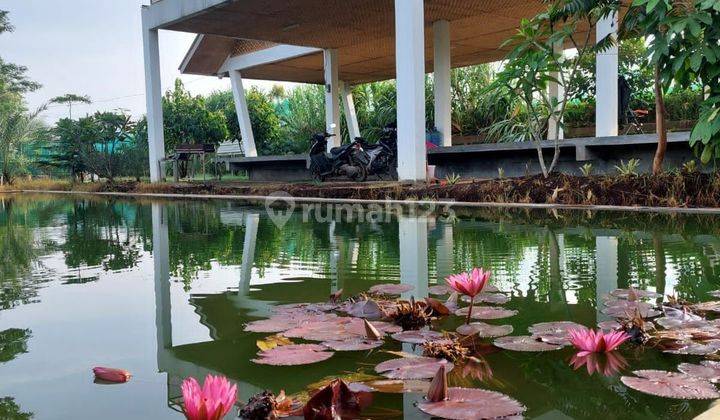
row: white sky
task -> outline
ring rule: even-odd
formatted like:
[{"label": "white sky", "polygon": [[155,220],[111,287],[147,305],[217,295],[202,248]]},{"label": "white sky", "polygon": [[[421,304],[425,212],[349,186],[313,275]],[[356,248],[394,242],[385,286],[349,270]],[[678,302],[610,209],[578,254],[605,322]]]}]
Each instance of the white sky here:
[{"label": "white sky", "polygon": [[[73,117],[100,110],[127,109],[136,117],[145,113],[143,56],[140,11],[141,4],[148,4],[150,0],[0,0],[0,10],[8,10],[10,20],[15,28],[14,32],[0,35],[0,56],[6,61],[27,66],[30,78],[44,85],[41,89],[26,96],[29,108],[36,108],[53,97],[68,93],[90,96],[94,103],[90,105],[73,104]],[[180,76],[178,68],[195,34],[160,31],[161,67],[163,91],[171,87],[177,77],[181,77],[187,88],[194,94],[206,94],[216,90],[229,88],[229,80],[190,75]],[[45,120],[50,123],[68,115],[67,107],[54,105],[45,112]],[[249,81],[249,84],[269,88],[274,83]]]}]

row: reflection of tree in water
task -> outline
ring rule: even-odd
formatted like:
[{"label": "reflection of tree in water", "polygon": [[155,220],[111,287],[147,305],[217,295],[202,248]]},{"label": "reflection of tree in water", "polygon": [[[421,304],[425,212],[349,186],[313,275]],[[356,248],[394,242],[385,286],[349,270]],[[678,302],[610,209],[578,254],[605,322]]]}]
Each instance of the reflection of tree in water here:
[{"label": "reflection of tree in water", "polygon": [[33,418],[34,414],[31,412],[23,412],[12,397],[5,397],[0,399],[0,419],[7,420],[25,420]]},{"label": "reflection of tree in water", "polygon": [[145,213],[138,211],[139,207],[128,203],[107,202],[91,200],[76,201],[72,208],[67,214],[67,233],[65,243],[60,247],[64,253],[66,265],[71,268],[76,268],[84,266],[101,266],[107,271],[131,268],[137,265],[140,254],[140,247],[134,237],[130,223],[133,218],[137,222]]},{"label": "reflection of tree in water", "polygon": [[31,331],[28,329],[20,329],[12,328],[0,332],[0,363],[4,363],[15,359],[20,354],[27,353],[27,342],[31,335]]}]

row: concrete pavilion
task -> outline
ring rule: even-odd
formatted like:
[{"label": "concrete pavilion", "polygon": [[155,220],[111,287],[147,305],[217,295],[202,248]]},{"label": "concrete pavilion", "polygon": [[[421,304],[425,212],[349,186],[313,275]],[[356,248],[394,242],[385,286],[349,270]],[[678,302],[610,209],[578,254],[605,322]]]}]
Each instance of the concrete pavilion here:
[{"label": "concrete pavilion", "polygon": [[[522,18],[532,17],[544,8],[542,0],[166,0],[154,0],[150,6],[143,6],[142,10],[151,178],[154,183],[160,181],[164,146],[159,60],[158,29],[198,33],[180,68],[183,73],[223,77],[230,77],[246,156],[257,156],[243,85],[243,78],[322,84],[326,85],[326,122],[328,131],[339,130],[341,101],[351,136],[360,136],[350,87],[357,84],[390,79],[397,79],[397,106],[399,162],[398,173],[401,180],[417,181],[426,179],[424,76],[433,71],[435,83],[435,120],[445,146],[452,146],[450,69],[500,60],[507,53],[499,46],[515,32]],[[597,57],[597,103],[596,124],[598,137],[616,136],[618,132],[617,105],[618,52],[616,47]],[[599,39],[616,30],[617,18],[608,18],[599,24],[595,35]],[[551,85],[550,94],[558,95],[561,87]]]}]

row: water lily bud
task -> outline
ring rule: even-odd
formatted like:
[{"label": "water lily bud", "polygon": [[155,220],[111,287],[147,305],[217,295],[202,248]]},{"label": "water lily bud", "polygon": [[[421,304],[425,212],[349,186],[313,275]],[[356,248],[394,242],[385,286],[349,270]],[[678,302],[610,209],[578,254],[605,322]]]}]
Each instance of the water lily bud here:
[{"label": "water lily bud", "polygon": [[442,364],[431,383],[427,395],[427,400],[430,402],[439,402],[447,400],[448,396],[448,385],[445,365]]},{"label": "water lily bud", "polygon": [[371,340],[381,340],[382,336],[378,330],[369,322],[365,319],[363,319],[367,338]]}]

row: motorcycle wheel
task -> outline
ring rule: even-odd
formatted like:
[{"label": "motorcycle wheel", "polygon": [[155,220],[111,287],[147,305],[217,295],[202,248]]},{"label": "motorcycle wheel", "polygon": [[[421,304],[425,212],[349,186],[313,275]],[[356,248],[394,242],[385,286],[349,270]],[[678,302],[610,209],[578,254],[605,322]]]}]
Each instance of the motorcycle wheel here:
[{"label": "motorcycle wheel", "polygon": [[359,173],[355,174],[350,177],[351,180],[355,182],[363,182],[367,180],[368,175],[366,166],[359,164],[355,163],[354,166],[359,169]]},{"label": "motorcycle wheel", "polygon": [[313,164],[311,164],[310,169],[312,180],[316,182],[324,182],[325,180],[325,176],[323,176],[320,170],[317,165]]}]

